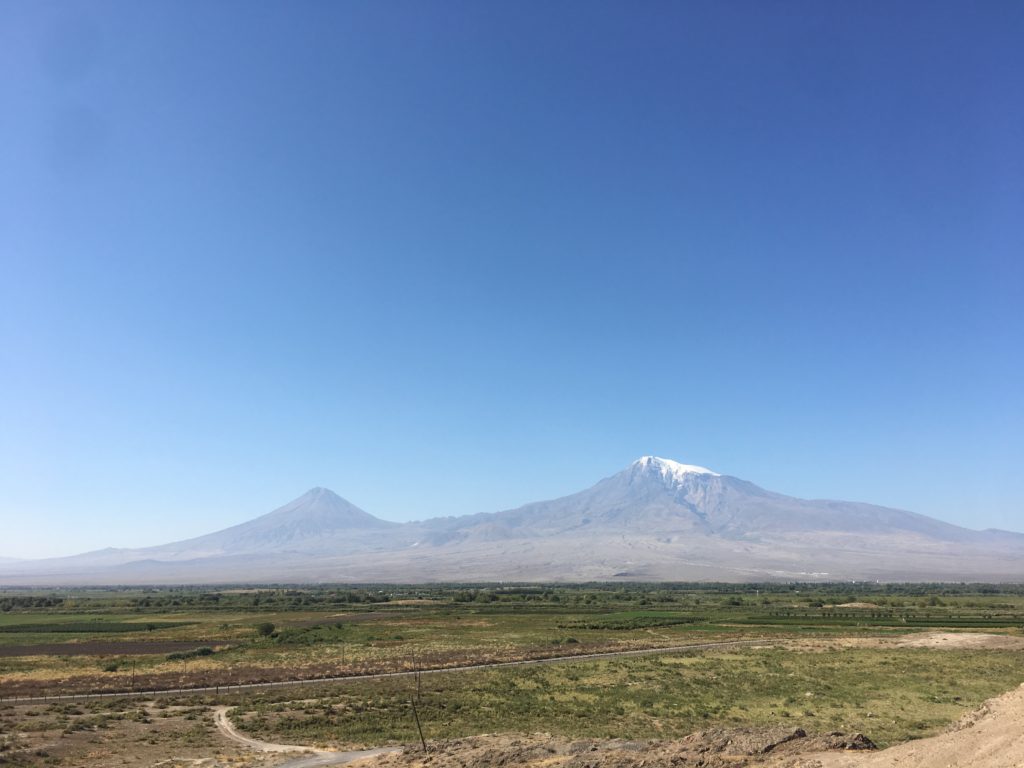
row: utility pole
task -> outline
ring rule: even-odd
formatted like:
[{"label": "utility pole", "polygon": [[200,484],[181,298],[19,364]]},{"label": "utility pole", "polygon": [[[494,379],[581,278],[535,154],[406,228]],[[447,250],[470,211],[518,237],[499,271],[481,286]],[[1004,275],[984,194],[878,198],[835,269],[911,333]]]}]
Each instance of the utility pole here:
[{"label": "utility pole", "polygon": [[421,702],[421,689],[420,666],[418,662],[418,657],[415,650],[413,650],[413,656],[414,674],[416,685],[416,701]]},{"label": "utility pole", "polygon": [[423,751],[426,752],[427,748],[423,734],[415,703],[412,699],[410,702],[414,716],[415,721],[421,742]]}]

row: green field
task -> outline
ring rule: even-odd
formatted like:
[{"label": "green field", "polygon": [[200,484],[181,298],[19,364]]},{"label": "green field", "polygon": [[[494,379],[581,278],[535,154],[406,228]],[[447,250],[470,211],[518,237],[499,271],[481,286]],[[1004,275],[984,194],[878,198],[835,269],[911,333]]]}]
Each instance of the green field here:
[{"label": "green field", "polygon": [[[810,731],[861,731],[883,744],[933,733],[979,702],[1024,681],[1024,655],[1019,646],[939,650],[905,646],[901,638],[928,631],[981,632],[1014,638],[1024,635],[1024,589],[1015,586],[961,585],[592,585],[571,586],[487,585],[218,589],[208,588],[0,592],[0,697],[82,692],[159,689],[303,679],[309,686],[231,694],[245,728],[268,740],[369,745],[411,739],[410,699],[417,698],[428,739],[502,730],[545,731],[568,736],[677,737],[701,728],[794,723]],[[315,685],[317,678],[667,647],[739,639],[770,639],[774,646],[568,662],[555,665],[421,675],[418,687],[414,677]]]}]

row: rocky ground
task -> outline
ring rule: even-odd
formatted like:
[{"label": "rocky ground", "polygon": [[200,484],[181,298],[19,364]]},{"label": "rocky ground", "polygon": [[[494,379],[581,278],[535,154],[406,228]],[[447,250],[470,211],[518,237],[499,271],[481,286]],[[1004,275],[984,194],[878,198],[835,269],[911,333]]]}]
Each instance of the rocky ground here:
[{"label": "rocky ground", "polygon": [[374,768],[504,768],[514,766],[542,768],[651,768],[691,766],[703,768],[718,768],[763,765],[768,757],[791,757],[824,750],[873,749],[874,745],[865,736],[835,733],[822,736],[810,736],[800,728],[775,728],[771,729],[710,730],[698,732],[678,741],[574,740],[557,739],[545,734],[517,735],[498,734],[439,742],[429,745],[427,753],[412,746],[406,752],[377,758]]}]

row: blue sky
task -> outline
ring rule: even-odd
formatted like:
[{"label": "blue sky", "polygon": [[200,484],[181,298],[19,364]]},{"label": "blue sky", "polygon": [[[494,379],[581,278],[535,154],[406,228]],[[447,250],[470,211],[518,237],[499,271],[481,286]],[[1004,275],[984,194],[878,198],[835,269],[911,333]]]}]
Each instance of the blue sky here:
[{"label": "blue sky", "polygon": [[145,545],[200,534],[268,511],[316,485],[328,486],[375,515],[397,520],[502,509],[579,490],[648,453],[699,464],[793,495],[860,500],[911,509],[972,527],[1024,528],[1024,5],[1016,2],[550,2],[0,2],[0,555],[61,555],[107,545]]}]

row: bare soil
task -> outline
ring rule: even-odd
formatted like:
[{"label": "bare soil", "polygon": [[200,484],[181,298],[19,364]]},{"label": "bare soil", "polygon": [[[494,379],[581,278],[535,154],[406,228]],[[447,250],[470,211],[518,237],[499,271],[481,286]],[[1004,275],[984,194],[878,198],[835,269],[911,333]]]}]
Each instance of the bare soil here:
[{"label": "bare soil", "polygon": [[736,768],[765,765],[768,757],[787,757],[830,749],[874,748],[871,742],[860,735],[833,734],[811,737],[800,728],[778,727],[765,729],[710,730],[698,732],[678,741],[570,740],[555,738],[545,734],[517,735],[490,735],[433,743],[425,754],[418,746],[409,746],[405,752],[380,757],[373,765],[382,768],[422,768],[442,766],[454,768],[504,768],[508,766],[531,768],[660,768],[691,766],[703,768]]},{"label": "bare soil", "polygon": [[55,656],[96,656],[119,655],[154,655],[193,650],[205,646],[214,647],[228,645],[230,641],[212,639],[193,641],[92,641],[57,643],[41,643],[26,645],[0,645],[0,657]]},{"label": "bare soil", "polygon": [[125,708],[117,702],[103,702],[86,705],[32,706],[0,706],[0,765],[23,766],[122,766],[132,768],[203,766],[207,768],[218,766],[269,766],[278,762],[225,739],[214,728],[213,720],[206,708],[171,706],[152,701],[138,701]]},{"label": "bare soil", "polygon": [[944,649],[973,649],[1008,650],[1024,650],[1024,637],[1009,635],[991,634],[967,632],[960,633],[950,632],[930,632],[917,635],[909,635],[900,639],[896,644],[902,647],[914,647]]},{"label": "bare soil", "polygon": [[315,766],[340,765],[360,761],[366,758],[398,751],[402,748],[390,747],[381,747],[364,750],[345,751],[329,750],[297,745],[272,743],[258,740],[240,733],[231,721],[229,715],[230,707],[222,706],[214,708],[214,718],[218,731],[227,739],[261,753],[298,753],[308,755],[305,759],[297,759],[281,764],[281,768],[305,768]]},{"label": "bare soil", "polygon": [[929,738],[908,742],[871,755],[815,755],[791,764],[794,768],[933,768],[951,766],[977,768],[1020,768],[1024,763],[1024,685],[1014,691],[986,702],[982,707],[966,716],[945,733]]}]

